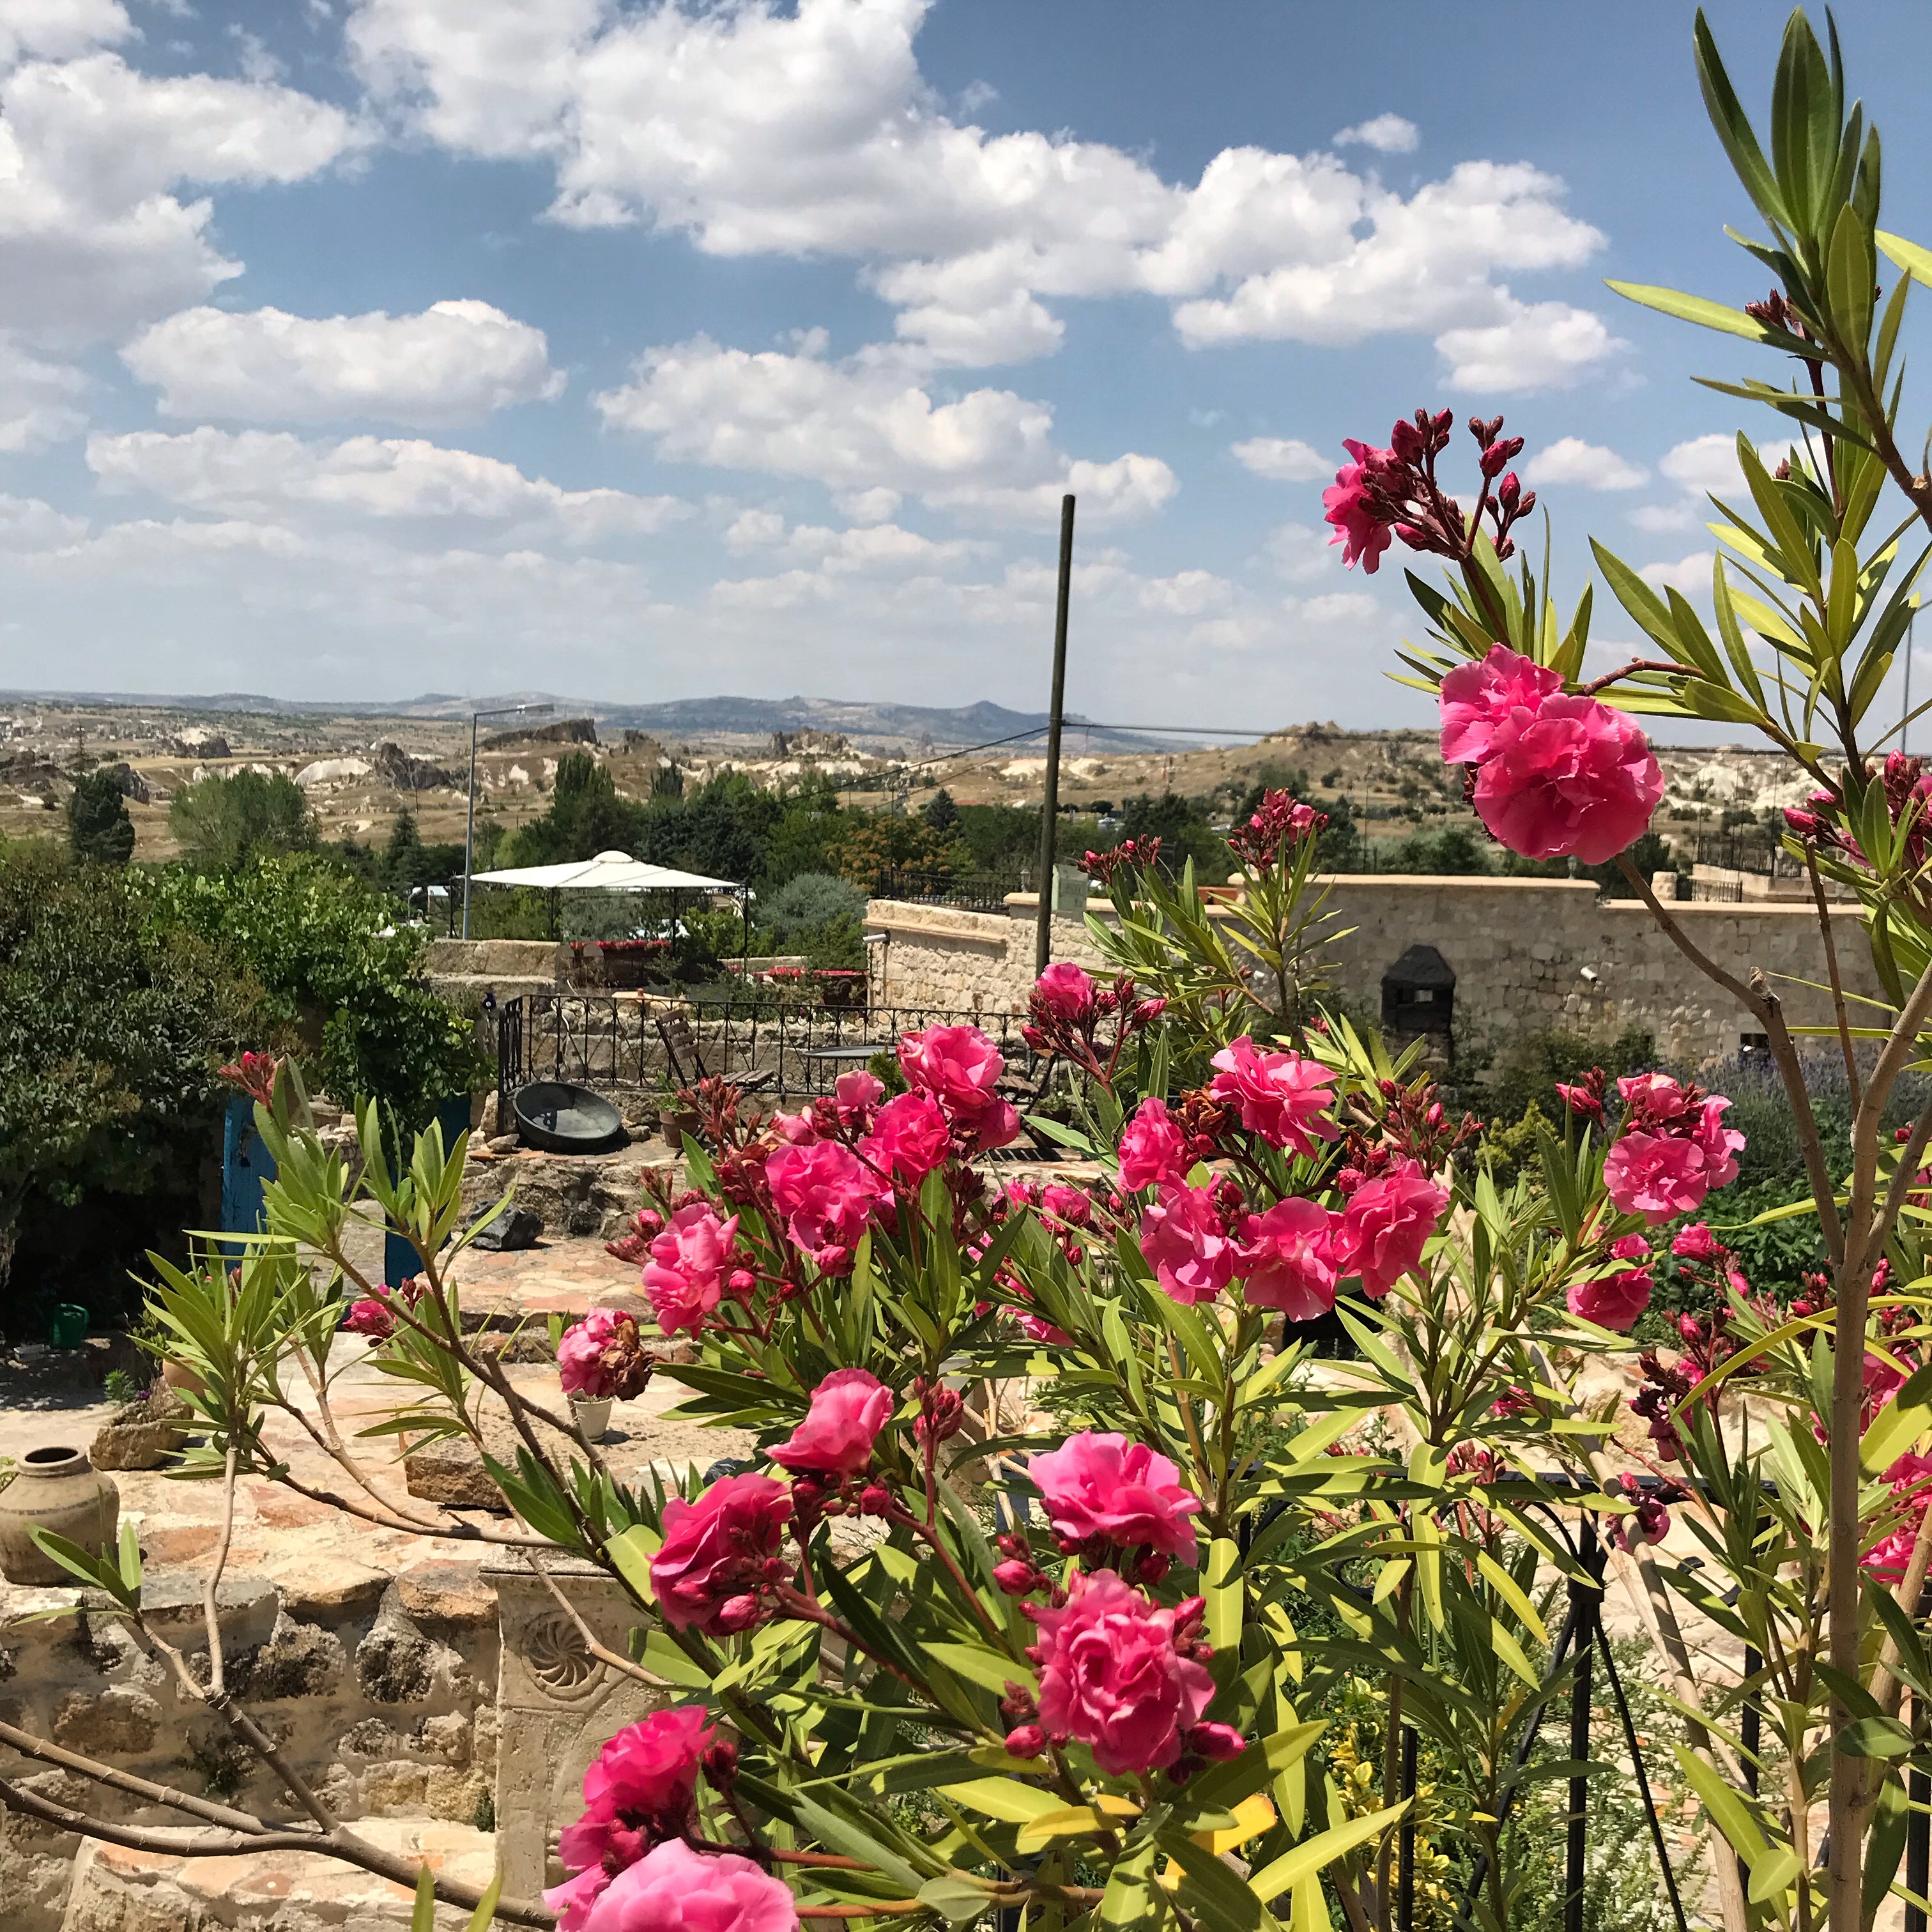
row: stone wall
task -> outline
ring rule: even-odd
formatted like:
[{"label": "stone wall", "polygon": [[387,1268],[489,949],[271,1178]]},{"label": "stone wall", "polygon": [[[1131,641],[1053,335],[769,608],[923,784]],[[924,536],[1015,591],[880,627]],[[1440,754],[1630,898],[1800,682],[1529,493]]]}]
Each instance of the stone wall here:
[{"label": "stone wall", "polygon": [[[392,1577],[347,1563],[321,1570],[301,1587],[243,1570],[224,1577],[218,1610],[230,1688],[339,1816],[440,1819],[467,1826],[489,1824],[494,1803],[499,1637],[496,1593],[470,1563],[421,1562]],[[170,1670],[93,1592],[0,1585],[0,1718],[122,1769],[276,1816],[287,1802],[218,1718],[179,1692]],[[60,1924],[79,1841],[34,1820],[0,1814],[0,1922],[12,1932],[50,1932]],[[206,1672],[202,1570],[163,1565],[148,1571],[142,1606],[164,1635]],[[0,1772],[55,1801],[120,1820],[176,1826],[179,1814],[122,1798],[75,1775],[0,1750]],[[78,1604],[82,1613],[37,1622],[38,1612]]]},{"label": "stone wall", "polygon": [[[1458,1037],[1496,1039],[1554,1024],[1602,1033],[1637,1024],[1653,1030],[1661,1057],[1693,1065],[1736,1052],[1754,1027],[1750,1015],[1688,963],[1640,902],[1604,900],[1589,882],[1376,874],[1340,876],[1328,880],[1328,930],[1337,935],[1324,950],[1324,966],[1339,998],[1353,1010],[1379,1015],[1382,976],[1412,944],[1433,946],[1456,975],[1455,1010]],[[997,1013],[1020,1010],[1034,976],[1035,900],[1025,894],[1009,898],[1004,915],[874,901],[867,927],[886,938],[869,949],[874,1004]],[[1793,1027],[1830,1023],[1828,997],[1802,982],[1823,982],[1827,975],[1816,913],[1808,904],[1679,903],[1670,910],[1700,950],[1741,979],[1761,966],[1780,994]],[[1855,907],[1833,908],[1836,951],[1851,992],[1874,997],[1878,991]],[[1055,918],[1053,956],[1097,967],[1090,934],[1074,920]],[[1112,905],[1095,900],[1090,909],[1112,920]]]}]

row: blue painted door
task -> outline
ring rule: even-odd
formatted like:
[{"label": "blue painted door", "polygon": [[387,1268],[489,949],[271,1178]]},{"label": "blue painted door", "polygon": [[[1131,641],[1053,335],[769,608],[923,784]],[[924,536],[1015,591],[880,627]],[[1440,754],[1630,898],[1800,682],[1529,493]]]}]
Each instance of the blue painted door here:
[{"label": "blue painted door", "polygon": [[[224,1232],[251,1233],[262,1225],[263,1186],[275,1178],[275,1163],[254,1124],[254,1101],[244,1094],[230,1095],[224,1115],[220,1226]],[[230,1251],[238,1254],[243,1251],[238,1246]]]}]

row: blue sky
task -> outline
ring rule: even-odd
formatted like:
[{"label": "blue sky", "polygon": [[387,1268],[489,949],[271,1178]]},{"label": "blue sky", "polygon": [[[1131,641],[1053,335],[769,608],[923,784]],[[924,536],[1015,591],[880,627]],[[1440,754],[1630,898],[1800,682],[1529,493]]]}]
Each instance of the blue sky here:
[{"label": "blue sky", "polygon": [[[1587,532],[1687,590],[1709,579],[1700,490],[1729,484],[1730,432],[1772,433],[1688,378],[1736,371],[1748,352],[1620,303],[1604,278],[1668,281],[1741,300],[1762,291],[1720,228],[1748,213],[1706,125],[1689,59],[1690,6],[1154,4],[1148,0],[804,0],[792,8],[514,0],[0,0],[0,170],[15,182],[0,218],[0,686],[389,697],[533,687],[637,702],[728,691],[1037,706],[1044,699],[1059,495],[1081,498],[1069,700],[1090,716],[1156,723],[1421,722],[1427,708],[1382,677],[1413,616],[1397,570],[1350,574],[1324,544],[1319,494],[1348,434],[1376,439],[1418,403],[1505,416],[1555,524],[1562,596],[1580,588]],[[1932,68],[1932,9],[1858,0],[1840,10],[1852,81],[1887,133],[1889,220],[1912,232],[1932,166],[1912,130]],[[1782,13],[1754,0],[1710,9],[1747,100],[1764,101]],[[1612,609],[1599,621],[1606,658],[1630,628]]]}]

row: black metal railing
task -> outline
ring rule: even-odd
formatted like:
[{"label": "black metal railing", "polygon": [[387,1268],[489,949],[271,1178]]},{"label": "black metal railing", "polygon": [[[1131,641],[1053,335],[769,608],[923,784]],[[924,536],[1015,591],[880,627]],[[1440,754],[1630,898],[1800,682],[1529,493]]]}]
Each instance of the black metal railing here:
[{"label": "black metal railing", "polygon": [[1696,863],[1727,870],[1760,874],[1773,879],[1803,878],[1803,868],[1795,863],[1774,838],[1759,827],[1746,832],[1723,832],[1699,835],[1696,840]]},{"label": "black metal railing", "polygon": [[1006,896],[1025,889],[1018,876],[1010,873],[980,872],[963,873],[895,868],[880,872],[874,882],[873,897],[905,902],[940,904],[968,910],[998,913],[1004,910]]},{"label": "black metal railing", "polygon": [[706,1076],[758,1080],[760,1096],[808,1100],[830,1093],[839,1074],[866,1064],[866,1048],[890,1054],[902,1034],[936,1024],[975,1024],[993,1040],[1016,1076],[1030,1077],[1035,1058],[1019,1034],[1022,1016],[906,1006],[838,1007],[746,996],[720,999],[676,1000],[562,990],[526,994],[502,1002],[494,1010],[500,1118],[508,1120],[510,1100],[520,1087],[542,1080],[567,1082],[609,1095],[669,1091]]}]

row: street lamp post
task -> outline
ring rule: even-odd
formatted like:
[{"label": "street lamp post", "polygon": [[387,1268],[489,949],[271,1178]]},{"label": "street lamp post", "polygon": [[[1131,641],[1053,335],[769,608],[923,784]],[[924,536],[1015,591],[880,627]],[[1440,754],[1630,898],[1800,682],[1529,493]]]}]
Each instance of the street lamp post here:
[{"label": "street lamp post", "polygon": [[476,764],[479,722],[484,719],[514,716],[548,716],[554,709],[551,704],[547,703],[512,706],[472,712],[472,744],[470,760],[467,794],[464,885],[462,937],[466,940],[470,935],[471,888],[471,874],[473,866],[473,838]]}]

